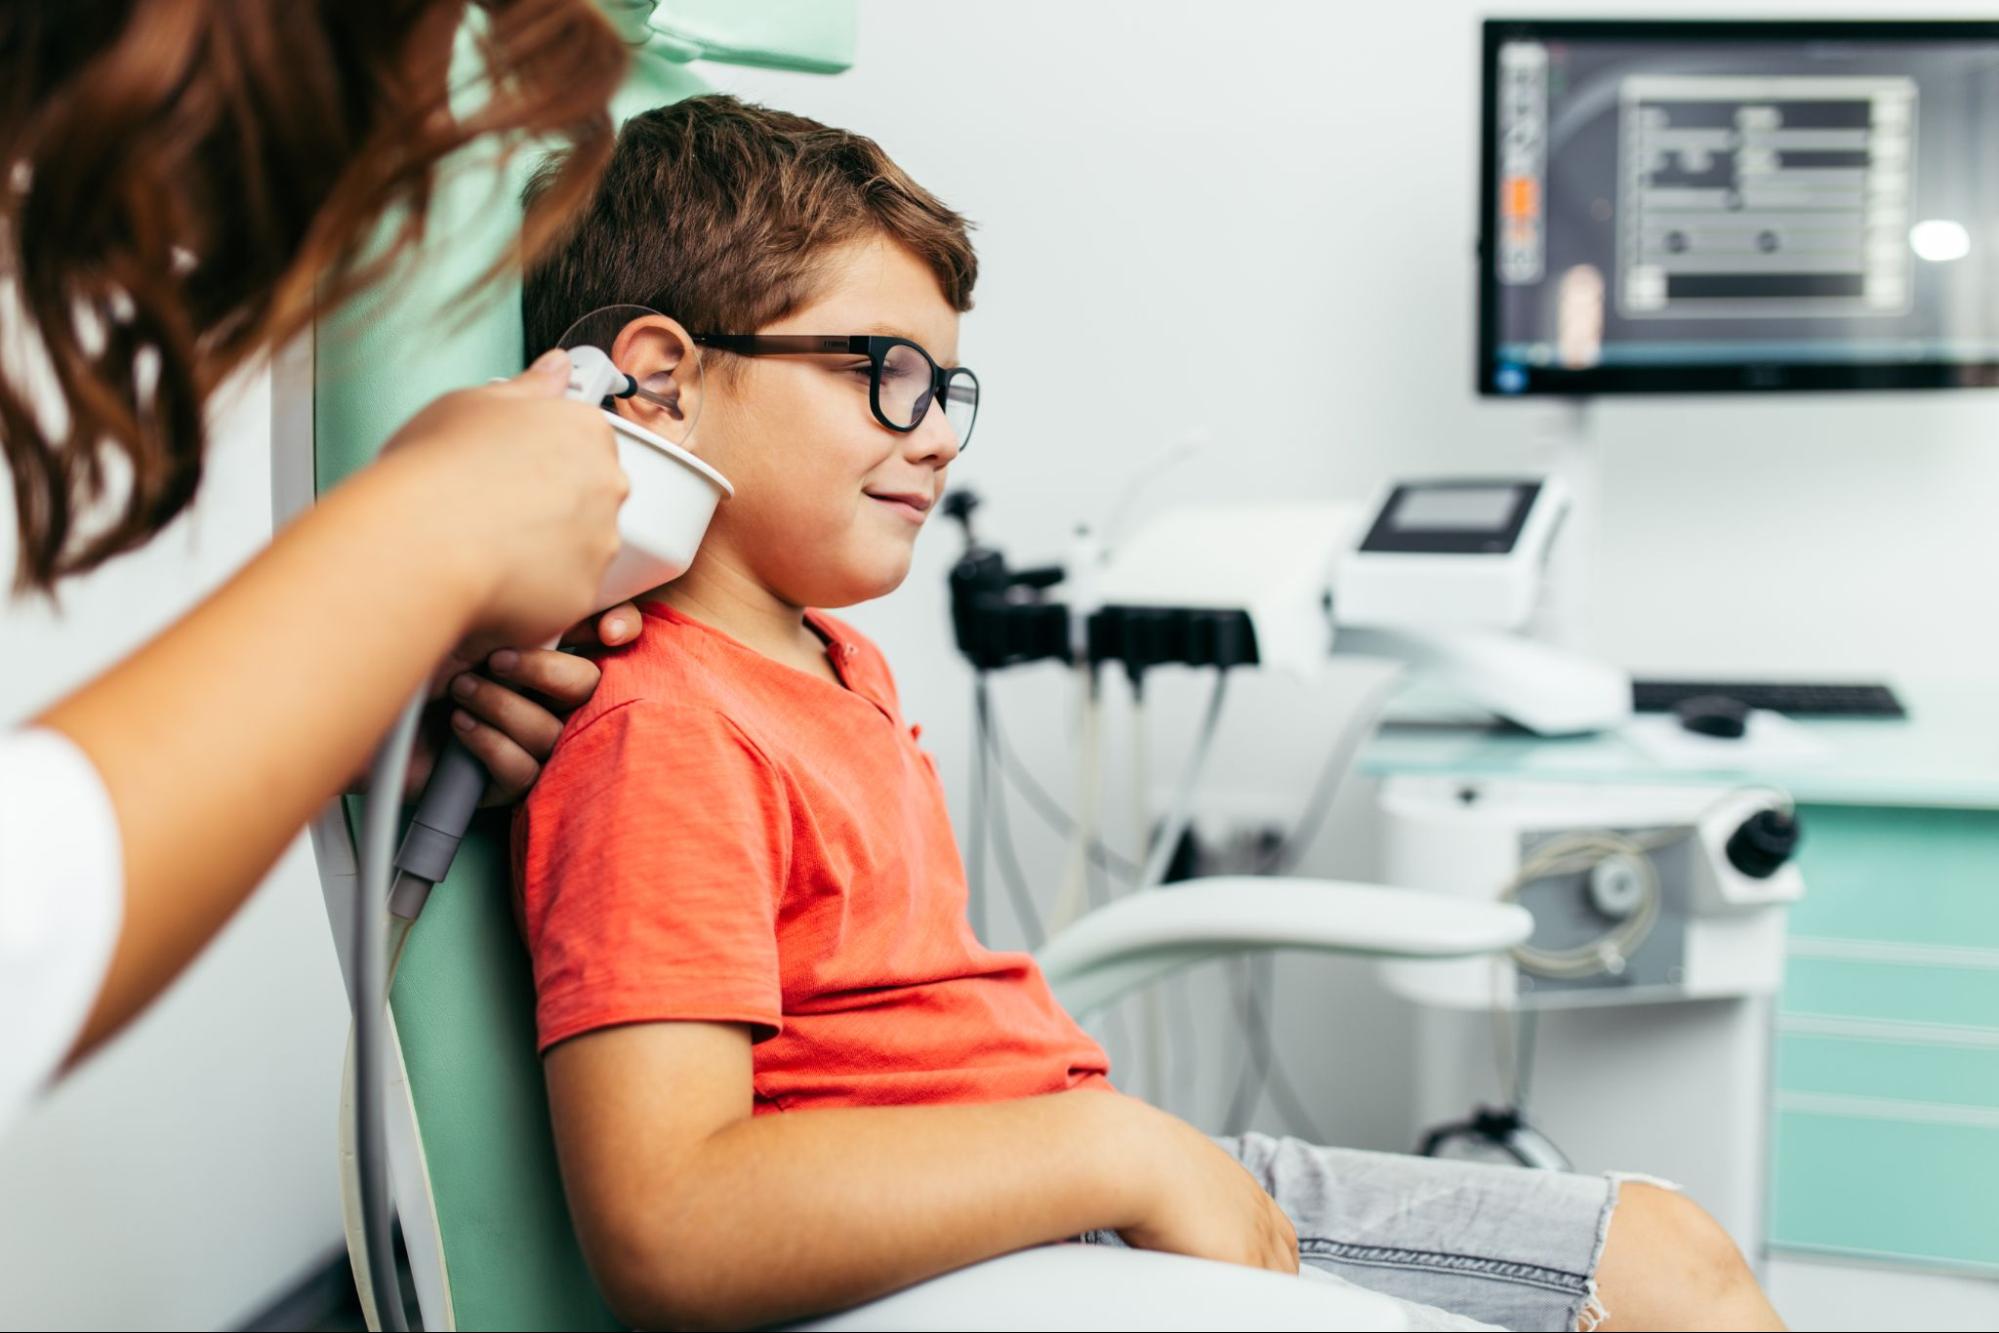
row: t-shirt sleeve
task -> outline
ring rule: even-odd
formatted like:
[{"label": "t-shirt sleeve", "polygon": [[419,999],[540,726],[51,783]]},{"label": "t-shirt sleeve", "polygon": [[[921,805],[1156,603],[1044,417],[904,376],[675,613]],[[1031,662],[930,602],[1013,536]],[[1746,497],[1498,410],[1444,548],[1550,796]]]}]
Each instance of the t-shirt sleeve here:
[{"label": "t-shirt sleeve", "polygon": [[782,776],[739,728],[715,711],[639,701],[620,705],[561,738],[542,775],[515,818],[514,849],[523,925],[536,981],[540,1049],[592,1030],[627,1023],[673,1020],[747,1023],[760,1041],[783,1026],[776,924],[789,864],[789,813]]}]

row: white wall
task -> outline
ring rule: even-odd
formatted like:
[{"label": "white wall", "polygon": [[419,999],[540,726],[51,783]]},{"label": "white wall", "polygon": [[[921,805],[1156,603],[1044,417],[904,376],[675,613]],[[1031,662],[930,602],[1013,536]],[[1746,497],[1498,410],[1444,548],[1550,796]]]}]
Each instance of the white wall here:
[{"label": "white wall", "polygon": [[[987,497],[982,534],[1022,560],[1058,555],[1073,523],[1099,522],[1165,450],[1195,436],[1212,441],[1203,454],[1152,482],[1146,504],[1206,497],[1359,497],[1394,473],[1519,467],[1556,461],[1572,414],[1550,405],[1481,401],[1471,392],[1479,4],[1178,3],[947,5],[865,0],[858,65],[838,78],[712,68],[716,86],[870,134],[919,179],[977,222],[982,277],[960,348],[986,388],[978,441],[953,478]],[[1589,638],[1608,656],[1643,671],[1963,678],[1984,674],[1999,652],[1999,627],[1982,574],[1999,558],[1999,394],[1967,393],[1602,401],[1585,425],[1602,486]],[[1279,1028],[1298,1044],[1293,1067],[1343,1141],[1390,1148],[1411,1142],[1401,1082],[1408,1020],[1355,968],[1286,962]],[[929,533],[906,588],[855,616],[896,662],[908,712],[924,724],[961,816],[968,789],[969,676],[950,648],[942,580],[959,542],[951,530]],[[1239,682],[1209,792],[1284,816],[1296,809],[1352,687],[1339,676],[1317,692],[1269,679]],[[1000,682],[1004,717],[1046,781],[1066,778],[1066,682],[1037,667]],[[1306,869],[1360,875],[1372,864],[1357,783]],[[1161,783],[1170,779],[1198,692],[1196,682],[1161,680],[1155,746]],[[1610,17],[1748,16],[1740,6],[1603,2],[1529,8]],[[1881,16],[1887,9],[1822,2],[1759,5],[1759,16]],[[1060,847],[1038,835],[1027,842],[1030,872],[1053,888]],[[1207,1055],[1209,1094],[1191,1111],[1212,1121],[1225,1061]],[[1934,16],[1984,16],[1979,5],[1930,5]]]},{"label": "white wall", "polygon": [[[347,1011],[309,852],[296,845],[239,917],[157,1006],[58,1088],[0,1146],[0,1326],[27,1328],[217,1327],[243,1321],[340,1247],[334,1120]],[[0,601],[0,726],[26,716],[130,650],[220,581],[270,535],[270,378],[259,370],[229,390],[215,417],[213,459],[196,509],[144,550],[65,587],[59,609],[40,601]],[[0,522],[1,566],[12,568],[12,504]]]}]

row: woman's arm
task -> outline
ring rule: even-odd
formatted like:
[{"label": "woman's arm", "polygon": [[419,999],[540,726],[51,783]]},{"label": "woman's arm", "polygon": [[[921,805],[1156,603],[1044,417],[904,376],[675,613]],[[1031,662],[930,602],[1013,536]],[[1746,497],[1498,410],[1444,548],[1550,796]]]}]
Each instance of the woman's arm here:
[{"label": "woman's arm", "polygon": [[231,915],[310,816],[358,772],[403,703],[457,642],[480,630],[506,641],[539,641],[581,615],[615,546],[615,511],[624,487],[599,413],[560,398],[567,358],[551,370],[442,399],[404,430],[404,443],[295,522],[233,579],[141,650],[36,719],[69,737],[92,759],[116,811],[123,847],[125,917],[108,975],[71,1059],[114,1032],[167,984]]}]

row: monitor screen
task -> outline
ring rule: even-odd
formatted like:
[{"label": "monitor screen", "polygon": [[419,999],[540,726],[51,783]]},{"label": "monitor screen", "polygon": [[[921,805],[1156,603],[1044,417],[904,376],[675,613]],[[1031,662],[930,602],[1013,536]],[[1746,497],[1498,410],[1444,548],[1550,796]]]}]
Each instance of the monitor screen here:
[{"label": "monitor screen", "polygon": [[1999,23],[1684,23],[1491,20],[1485,24],[1478,390],[1488,395],[1999,385]]},{"label": "monitor screen", "polygon": [[1491,487],[1429,488],[1410,489],[1403,494],[1391,513],[1390,522],[1398,530],[1487,530],[1504,528],[1510,520],[1519,496],[1517,488],[1510,486]]},{"label": "monitor screen", "polygon": [[1545,488],[1539,480],[1499,481],[1430,479],[1397,483],[1358,546],[1361,551],[1375,553],[1478,555],[1503,554],[1513,550]]}]

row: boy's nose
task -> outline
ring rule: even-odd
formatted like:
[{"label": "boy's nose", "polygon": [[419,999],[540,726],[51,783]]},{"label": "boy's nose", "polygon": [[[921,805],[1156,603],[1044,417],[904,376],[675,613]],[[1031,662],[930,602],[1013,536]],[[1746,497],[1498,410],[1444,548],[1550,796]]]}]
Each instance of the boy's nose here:
[{"label": "boy's nose", "polygon": [[944,466],[955,460],[961,450],[961,444],[941,402],[933,399],[925,416],[914,431],[909,433],[909,456],[914,460],[934,460],[938,466]]}]

